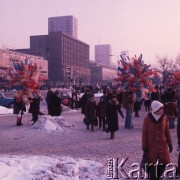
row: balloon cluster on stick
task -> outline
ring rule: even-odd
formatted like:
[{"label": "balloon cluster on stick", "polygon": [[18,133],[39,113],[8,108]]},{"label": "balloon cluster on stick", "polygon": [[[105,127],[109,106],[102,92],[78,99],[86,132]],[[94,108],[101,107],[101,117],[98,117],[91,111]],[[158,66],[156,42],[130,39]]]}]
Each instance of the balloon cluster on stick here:
[{"label": "balloon cluster on stick", "polygon": [[[7,77],[5,78],[9,81],[9,85],[14,86],[18,86],[27,91],[38,92],[38,90],[36,89],[42,85],[43,81],[43,80],[39,74],[38,69],[38,68],[37,64],[27,59],[23,60],[25,61],[21,61],[17,63],[13,61],[13,67],[10,67],[7,72]],[[40,80],[41,78],[41,82]]]},{"label": "balloon cluster on stick", "polygon": [[177,71],[173,73],[174,78],[178,81],[180,81],[180,71]]},{"label": "balloon cluster on stick", "polygon": [[127,55],[127,59],[126,59],[121,56],[121,60],[118,60],[118,74],[117,72],[118,78],[114,79],[120,84],[121,84],[121,88],[135,92],[140,89],[144,87],[144,88],[148,88],[151,91],[155,90],[154,89],[152,82],[153,79],[158,76],[158,73],[150,67],[150,65],[145,65],[142,59],[142,54],[137,58],[136,56],[130,59]]}]

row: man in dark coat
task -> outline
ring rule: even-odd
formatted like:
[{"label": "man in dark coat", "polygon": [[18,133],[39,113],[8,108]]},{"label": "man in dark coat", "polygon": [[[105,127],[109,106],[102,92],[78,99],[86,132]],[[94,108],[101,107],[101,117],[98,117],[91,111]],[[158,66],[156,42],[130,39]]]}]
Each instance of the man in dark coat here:
[{"label": "man in dark coat", "polygon": [[29,97],[30,102],[31,101],[30,105],[29,112],[30,113],[32,114],[32,118],[33,124],[38,120],[38,116],[40,113],[40,102],[42,99],[42,98],[40,94],[32,93],[33,97]]},{"label": "man in dark coat", "polygon": [[53,95],[52,98],[52,116],[60,116],[62,111],[61,104],[61,99],[59,90],[56,90]]},{"label": "man in dark coat", "polygon": [[51,88],[52,87],[48,87],[48,90],[46,99],[48,112],[49,115],[52,115],[52,102],[53,92]]},{"label": "man in dark coat", "polygon": [[109,99],[107,106],[107,117],[108,129],[111,133],[111,139],[114,139],[114,135],[115,131],[117,131],[119,129],[118,120],[118,115],[119,103],[115,95],[113,95],[112,94],[111,99]]},{"label": "man in dark coat", "polygon": [[81,99],[82,110],[81,113],[84,114],[85,114],[85,110],[86,104],[89,98],[90,93],[90,89],[86,89],[85,91],[85,95],[84,93]]}]

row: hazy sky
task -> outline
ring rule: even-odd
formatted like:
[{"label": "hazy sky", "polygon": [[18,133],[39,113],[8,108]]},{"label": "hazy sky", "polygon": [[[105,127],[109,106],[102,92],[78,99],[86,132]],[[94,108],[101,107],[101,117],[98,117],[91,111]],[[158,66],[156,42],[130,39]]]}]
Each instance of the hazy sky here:
[{"label": "hazy sky", "polygon": [[[135,55],[143,54],[143,58],[146,63],[153,63],[156,59],[156,55],[162,57],[166,56],[171,57],[175,57],[180,51],[180,0],[0,0],[0,48],[2,48],[2,44],[8,44],[17,48],[29,48],[29,39],[30,35],[39,35],[48,33],[48,17],[70,15],[75,16],[78,20],[78,39],[90,45],[90,59],[94,59],[94,45],[99,44],[110,44],[112,48],[112,54],[119,55],[122,50],[128,50],[131,57]],[[113,58],[116,62],[116,57]]]}]

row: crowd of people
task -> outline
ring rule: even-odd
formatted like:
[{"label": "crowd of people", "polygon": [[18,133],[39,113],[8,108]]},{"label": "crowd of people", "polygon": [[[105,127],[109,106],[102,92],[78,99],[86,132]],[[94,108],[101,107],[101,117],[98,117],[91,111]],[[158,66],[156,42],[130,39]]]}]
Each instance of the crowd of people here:
[{"label": "crowd of people", "polygon": [[[119,130],[118,113],[123,118],[125,118],[125,122],[124,127],[130,130],[134,128],[132,115],[134,112],[134,117],[140,117],[139,111],[141,111],[143,104],[148,115],[144,119],[142,134],[143,163],[147,160],[149,164],[156,164],[157,161],[164,165],[159,169],[157,175],[155,166],[149,169],[150,179],[159,179],[168,163],[170,163],[170,158],[169,153],[173,151],[172,141],[169,129],[175,128],[175,120],[177,117],[177,131],[178,143],[177,150],[180,151],[180,92],[176,93],[172,88],[163,89],[158,86],[155,86],[154,91],[150,92],[139,89],[135,93],[128,90],[105,88],[103,90],[103,95],[100,97],[98,102],[96,101],[93,93],[90,88],[86,88],[84,93],[80,100],[81,112],[84,116],[84,122],[88,130],[95,131],[94,127],[97,126],[104,131],[111,134],[110,135],[111,140],[115,138],[115,132]],[[34,124],[38,119],[38,115],[43,115],[40,111],[40,102],[42,99],[41,95],[37,93],[26,94],[19,91],[15,96],[15,101],[14,114],[17,114],[17,126],[22,126],[22,115],[25,110],[26,112],[26,102],[30,103],[29,113],[32,113],[32,120]],[[59,90],[53,91],[49,86],[46,99],[48,114],[52,116],[60,116],[62,112],[62,101]],[[70,106],[73,109],[78,109],[78,104],[79,98],[75,89],[72,89],[72,96]],[[125,108],[125,116],[123,113],[122,108]]]}]

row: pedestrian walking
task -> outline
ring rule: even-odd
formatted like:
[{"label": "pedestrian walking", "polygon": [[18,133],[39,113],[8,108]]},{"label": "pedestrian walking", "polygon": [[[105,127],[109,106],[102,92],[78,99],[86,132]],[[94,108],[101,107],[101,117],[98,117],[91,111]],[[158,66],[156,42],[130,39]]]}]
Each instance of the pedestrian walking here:
[{"label": "pedestrian walking", "polygon": [[85,116],[89,122],[87,125],[87,129],[89,129],[89,125],[91,125],[91,130],[94,131],[94,126],[98,125],[97,124],[97,119],[96,110],[97,106],[96,108],[96,102],[94,98],[94,96],[95,95],[91,94],[89,95],[89,99],[86,104],[85,109]]},{"label": "pedestrian walking", "polygon": [[108,130],[110,131],[111,135],[111,139],[114,139],[115,130],[116,131],[120,130],[119,129],[118,119],[118,115],[119,103],[116,97],[116,95],[111,95],[111,97],[108,101],[107,108],[107,118]]},{"label": "pedestrian walking", "polygon": [[51,86],[49,86],[48,88],[47,97],[46,95],[46,100],[48,112],[49,115],[52,115],[53,106],[52,105],[52,98],[54,93],[53,92]]},{"label": "pedestrian walking", "polygon": [[167,164],[170,163],[170,158],[169,153],[171,153],[173,149],[171,137],[169,130],[168,124],[167,117],[164,113],[164,105],[158,101],[153,101],[151,104],[151,111],[144,120],[142,134],[142,145],[144,156],[148,159],[148,163],[149,165],[147,170],[150,180],[157,180],[161,179],[161,176],[164,171]]},{"label": "pedestrian walking", "polygon": [[38,115],[42,115],[44,114],[40,112],[40,102],[42,101],[42,97],[40,93],[32,93],[32,95],[33,96],[29,97],[30,104],[29,113],[33,114],[32,115],[32,120],[30,121],[34,121],[33,122],[32,126],[38,119]]},{"label": "pedestrian walking", "polygon": [[134,100],[133,93],[131,91],[127,90],[128,91],[124,92],[123,101],[123,106],[126,110],[125,124],[125,128],[130,129],[134,128],[133,127],[132,116],[133,104]]},{"label": "pedestrian walking", "polygon": [[77,93],[75,89],[74,88],[72,92],[71,105],[71,109],[76,109],[77,111],[78,101],[78,97]]},{"label": "pedestrian walking", "polygon": [[97,116],[99,120],[99,126],[100,130],[102,126],[103,127],[103,131],[105,131],[106,116],[107,114],[107,104],[108,103],[104,102],[104,100],[101,96],[100,101],[97,106]]},{"label": "pedestrian walking", "polygon": [[60,116],[62,112],[61,102],[60,91],[58,90],[56,90],[53,95],[52,98],[52,116]]},{"label": "pedestrian walking", "polygon": [[22,116],[26,110],[26,104],[28,100],[27,96],[27,92],[26,94],[25,91],[20,90],[18,91],[17,92],[14,97],[14,105],[13,114],[17,114],[17,118],[16,123],[17,126],[21,126],[23,125],[22,120]]}]

